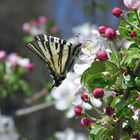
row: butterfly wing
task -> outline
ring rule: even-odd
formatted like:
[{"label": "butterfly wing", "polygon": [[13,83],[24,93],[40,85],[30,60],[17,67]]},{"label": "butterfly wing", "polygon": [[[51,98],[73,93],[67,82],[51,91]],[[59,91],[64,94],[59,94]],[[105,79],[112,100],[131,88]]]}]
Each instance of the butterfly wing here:
[{"label": "butterfly wing", "polygon": [[47,65],[47,67],[50,73],[53,77],[53,80],[55,81],[54,85],[56,86],[59,86],[64,79],[66,75],[66,73],[70,71],[72,68],[74,64],[76,58],[80,51],[80,44],[74,46],[74,45],[70,43],[56,37],[49,36],[42,34],[43,35],[38,35],[34,37],[34,41],[31,42],[27,44],[28,49],[29,48],[39,56]]}]

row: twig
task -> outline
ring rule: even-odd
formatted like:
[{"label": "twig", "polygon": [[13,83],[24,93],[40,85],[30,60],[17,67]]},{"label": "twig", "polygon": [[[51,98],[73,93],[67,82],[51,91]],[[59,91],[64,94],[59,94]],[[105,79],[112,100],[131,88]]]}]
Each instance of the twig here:
[{"label": "twig", "polygon": [[138,62],[139,63],[137,63],[135,68],[134,69],[134,74],[136,78],[136,74],[137,76],[140,72],[140,58]]},{"label": "twig", "polygon": [[48,103],[44,102],[46,103],[41,103],[33,106],[22,109],[20,109],[15,112],[15,116],[19,117],[22,116],[30,114],[35,112],[40,111],[49,107],[53,105],[55,103],[52,102]]},{"label": "twig", "polygon": [[42,89],[34,95],[31,99],[32,102],[34,102],[38,100],[47,94],[48,92],[46,88],[44,88]]},{"label": "twig", "polygon": [[113,136],[113,140],[120,140],[121,135],[122,131],[122,127],[123,121],[122,120],[118,120],[116,124],[115,131]]}]

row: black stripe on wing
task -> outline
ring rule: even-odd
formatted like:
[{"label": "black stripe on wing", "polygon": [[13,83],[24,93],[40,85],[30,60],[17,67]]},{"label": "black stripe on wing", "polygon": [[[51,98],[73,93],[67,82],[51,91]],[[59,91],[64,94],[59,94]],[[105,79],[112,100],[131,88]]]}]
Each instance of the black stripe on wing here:
[{"label": "black stripe on wing", "polygon": [[43,60],[47,65],[47,67],[49,71],[50,75],[54,76],[53,77],[53,80],[56,80],[57,78],[57,76],[54,70],[51,68],[50,63],[43,54],[41,50],[40,50],[36,41],[31,41],[33,42],[28,43],[26,46],[31,50]]},{"label": "black stripe on wing", "polygon": [[79,45],[75,45],[72,51],[72,54],[71,61],[67,67],[67,71],[71,71],[75,63],[76,59],[78,56],[80,52],[80,48],[81,44],[77,44]]},{"label": "black stripe on wing", "polygon": [[50,56],[50,60],[49,61],[51,60],[52,66],[53,64],[54,71],[58,71],[57,70],[55,66],[55,63],[53,59],[53,53],[51,49],[51,45],[50,44],[52,40],[53,42],[53,37],[42,34],[40,35],[38,35],[34,37],[35,41],[41,43],[41,44],[37,46],[43,45],[42,46],[44,50],[44,51],[48,52],[46,51],[50,52],[47,54]]}]

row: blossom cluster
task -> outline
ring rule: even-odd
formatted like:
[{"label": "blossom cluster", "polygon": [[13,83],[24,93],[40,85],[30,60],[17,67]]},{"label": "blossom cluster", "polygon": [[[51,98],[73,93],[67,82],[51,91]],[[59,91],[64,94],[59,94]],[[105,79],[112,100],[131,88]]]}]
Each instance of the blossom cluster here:
[{"label": "blossom cluster", "polygon": [[10,95],[20,89],[24,91],[28,94],[32,90],[29,90],[30,85],[24,80],[23,79],[22,77],[24,74],[33,70],[33,65],[28,58],[23,58],[19,55],[16,53],[12,53],[8,55],[5,50],[0,50],[0,83],[3,83],[0,86],[1,92],[0,90],[1,96],[6,97],[4,96]]},{"label": "blossom cluster", "polygon": [[26,22],[22,25],[23,32],[27,34],[29,34],[25,37],[24,38],[25,43],[27,40],[28,42],[31,41],[32,37],[38,34],[44,34],[42,33],[46,34],[55,35],[58,33],[58,29],[55,25],[53,21],[44,16],[41,16],[37,19],[31,19],[30,21]]},{"label": "blossom cluster", "polygon": [[12,53],[8,55],[6,52],[7,51],[1,50],[0,51],[0,64],[2,65],[4,62],[6,66],[5,70],[6,68],[6,71],[10,71],[11,68],[15,68],[19,66],[21,67],[26,71],[32,71],[33,67],[33,65],[28,58],[23,58],[16,53]]},{"label": "blossom cluster", "polygon": [[[87,30],[83,30],[87,33],[84,37],[80,36],[78,41],[83,44],[81,49],[82,53],[74,67],[74,71],[78,76],[72,78],[72,80],[69,76],[72,86],[68,90],[68,83],[64,84],[65,80],[60,87],[61,87],[59,93],[63,93],[61,97],[58,94],[57,97],[59,98],[58,105],[63,98],[62,104],[64,109],[65,102],[65,97],[67,97],[66,101],[69,101],[69,107],[70,105],[70,101],[73,105],[71,108],[75,106],[73,110],[75,114],[76,118],[80,118],[81,125],[89,130],[89,139],[139,139],[140,137],[139,129],[140,125],[140,83],[140,75],[139,71],[140,63],[140,44],[139,39],[140,35],[140,23],[139,10],[140,2],[137,0],[124,0],[124,5],[130,10],[126,11],[118,7],[112,8],[112,13],[116,18],[120,19],[120,24],[117,31],[110,27],[103,25],[93,29],[91,32],[90,29],[88,34]],[[118,46],[120,39],[124,39],[130,44],[125,47],[125,43]],[[75,91],[75,101],[74,97],[70,100],[69,96],[71,92],[73,96]],[[55,89],[52,95],[59,92]],[[122,130],[120,134],[118,134],[118,130]],[[126,133],[129,131],[131,133]]]},{"label": "blossom cluster", "polygon": [[56,140],[86,140],[87,139],[85,135],[84,134],[79,132],[75,132],[72,128],[67,128],[62,132],[63,131],[59,131],[55,132],[55,136]]}]

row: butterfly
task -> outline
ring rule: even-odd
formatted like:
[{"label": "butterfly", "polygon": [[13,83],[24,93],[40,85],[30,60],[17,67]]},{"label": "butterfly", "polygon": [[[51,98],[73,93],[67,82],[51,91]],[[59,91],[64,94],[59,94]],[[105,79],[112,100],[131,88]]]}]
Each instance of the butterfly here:
[{"label": "butterfly", "polygon": [[47,65],[47,70],[48,68],[49,72],[53,79],[54,83],[53,84],[53,88],[54,86],[58,87],[66,77],[66,74],[70,71],[72,70],[73,66],[75,63],[75,61],[78,56],[80,52],[80,48],[81,44],[79,43],[76,45],[73,44],[62,39],[56,37],[48,36],[44,34],[40,34],[35,36],[33,41],[29,42],[26,46],[39,56]]}]

